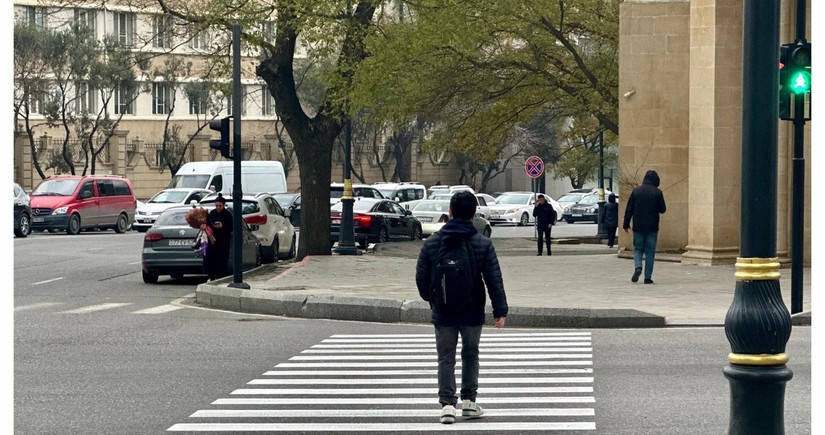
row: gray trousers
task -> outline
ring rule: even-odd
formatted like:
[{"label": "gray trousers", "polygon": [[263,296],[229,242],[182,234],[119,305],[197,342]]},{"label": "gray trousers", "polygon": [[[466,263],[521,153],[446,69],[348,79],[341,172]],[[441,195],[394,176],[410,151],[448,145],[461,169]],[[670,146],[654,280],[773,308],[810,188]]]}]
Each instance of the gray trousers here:
[{"label": "gray trousers", "polygon": [[476,326],[436,326],[435,330],[438,359],[438,369],[439,401],[442,406],[449,404],[453,405],[457,404],[455,370],[458,335],[460,334],[462,339],[462,385],[460,396],[462,400],[468,399],[475,402],[478,386],[479,364],[479,347],[482,325]]}]

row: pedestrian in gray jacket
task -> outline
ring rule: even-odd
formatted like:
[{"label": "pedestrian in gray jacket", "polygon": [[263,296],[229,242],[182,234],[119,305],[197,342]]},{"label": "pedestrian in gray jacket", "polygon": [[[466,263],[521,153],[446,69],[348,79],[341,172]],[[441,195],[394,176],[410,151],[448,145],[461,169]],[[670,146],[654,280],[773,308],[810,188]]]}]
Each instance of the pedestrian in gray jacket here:
[{"label": "pedestrian in gray jacket", "polygon": [[[416,267],[416,284],[421,298],[430,303],[435,333],[438,362],[439,403],[442,407],[440,423],[450,424],[455,421],[457,399],[456,394],[455,363],[458,335],[462,340],[462,386],[460,394],[462,400],[461,413],[463,417],[476,418],[483,414],[482,408],[476,404],[479,367],[479,347],[482,329],[485,319],[485,283],[492,305],[496,328],[504,327],[508,307],[500,268],[494,248],[490,239],[478,233],[472,222],[477,206],[477,200],[471,192],[460,192],[452,196],[449,213],[450,219],[439,231],[428,237],[421,248]],[[466,247],[460,251],[467,253],[464,259],[470,264],[475,276],[467,287],[470,295],[465,302],[459,301],[457,309],[447,309],[442,306],[439,291],[443,291],[435,277],[441,266],[441,254],[446,244],[459,244]]]}]

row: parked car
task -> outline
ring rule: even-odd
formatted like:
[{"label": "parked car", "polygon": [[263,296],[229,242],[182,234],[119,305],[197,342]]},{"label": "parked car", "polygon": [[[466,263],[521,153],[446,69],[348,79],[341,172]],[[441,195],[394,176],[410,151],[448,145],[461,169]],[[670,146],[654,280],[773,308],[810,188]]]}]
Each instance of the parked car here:
[{"label": "parked car", "polygon": [[[505,192],[496,198],[496,204],[491,206],[490,217],[487,218],[492,225],[500,223],[514,223],[520,226],[527,225],[534,221],[532,214],[536,200],[537,194],[533,192],[521,191],[523,192]],[[559,217],[562,215],[562,210],[560,205],[549,195],[545,195],[548,201],[554,209]]]},{"label": "parked car", "polygon": [[61,231],[74,235],[85,229],[113,229],[118,233],[123,233],[134,220],[136,201],[130,181],[124,177],[109,175],[80,176],[76,175],[55,175],[44,180],[31,192],[32,229],[38,230]]},{"label": "parked car", "polygon": [[410,209],[420,200],[426,199],[427,195],[427,188],[422,184],[414,182],[403,182],[397,183],[379,182],[372,185],[386,198],[397,202],[406,209]]},{"label": "parked car", "polygon": [[451,195],[457,192],[464,191],[468,191],[472,193],[476,193],[470,186],[466,185],[435,185],[430,187],[427,191],[427,198],[430,199],[433,195],[440,194],[444,194]]},{"label": "parked car", "polygon": [[[422,239],[422,230],[421,223],[413,216],[411,211],[403,209],[398,203],[386,199],[360,198],[353,203],[353,219],[355,238],[363,247],[369,242],[383,243],[395,239],[402,238],[414,240]],[[341,216],[343,204],[339,202],[332,206],[330,215],[331,221],[331,242],[339,241],[339,234],[341,226]]]},{"label": "parked car", "polygon": [[[279,259],[289,259],[295,256],[297,239],[294,228],[280,205],[270,194],[263,193],[252,195],[242,195],[242,219],[249,225],[251,230],[258,238],[261,244],[261,255],[263,263],[271,263]],[[218,194],[212,194],[201,200],[200,205],[206,207],[214,207],[214,201]],[[232,203],[232,199],[227,199],[227,208]]]},{"label": "parked car", "polygon": [[[185,218],[191,207],[187,206],[177,206],[168,209],[161,213],[151,228],[145,233],[141,257],[142,271],[142,278],[145,283],[156,283],[160,275],[168,275],[177,280],[185,275],[205,275],[203,268],[203,259],[197,256],[191,245],[200,230],[189,227]],[[261,264],[261,253],[259,240],[250,230],[248,225],[242,221],[242,260],[243,270],[253,269]],[[227,271],[232,271],[233,255],[231,246]],[[230,202],[226,209],[231,210]]]},{"label": "parked car", "polygon": [[27,237],[31,231],[31,212],[29,196],[19,184],[14,183],[14,233],[16,237]]},{"label": "parked car", "polygon": [[[450,202],[442,200],[424,200],[419,202],[412,211],[413,216],[417,218],[421,223],[422,229],[422,235],[426,237],[440,230],[443,225],[449,220],[449,208]],[[490,223],[478,213],[473,220],[473,224],[478,232],[488,237],[490,237],[492,231]]]},{"label": "parked car", "polygon": [[598,194],[588,194],[583,196],[581,200],[575,204],[568,207],[562,216],[562,219],[569,224],[576,222],[586,221],[590,221],[594,223],[598,223]]},{"label": "parked car", "polygon": [[[361,184],[353,184],[352,187],[353,193],[353,197],[373,198],[384,199],[384,196],[373,186]],[[343,195],[343,183],[331,183],[330,188],[330,206],[339,202]]]},{"label": "parked car", "polygon": [[198,188],[176,188],[172,189],[164,189],[154,195],[146,203],[140,202],[136,209],[134,222],[131,227],[140,232],[146,232],[154,223],[156,218],[165,210],[171,207],[183,205],[189,205],[193,201],[197,203],[206,196],[212,193],[210,190]]},{"label": "parked car", "polygon": [[275,200],[279,203],[283,209],[291,224],[296,228],[300,228],[301,202],[301,193],[281,193],[272,195]]},{"label": "parked car", "polygon": [[562,214],[569,212],[569,207],[575,204],[581,200],[587,193],[583,192],[570,192],[565,194],[558,198],[557,202],[561,205],[562,209]]},{"label": "parked car", "polygon": [[[172,178],[166,188],[197,188],[208,189],[223,193],[226,197],[230,195],[234,181],[234,161],[198,161],[196,162],[188,162],[181,166]],[[287,184],[285,171],[281,162],[275,161],[241,160],[241,181],[244,193],[256,193],[265,192],[274,193],[287,192]]]}]

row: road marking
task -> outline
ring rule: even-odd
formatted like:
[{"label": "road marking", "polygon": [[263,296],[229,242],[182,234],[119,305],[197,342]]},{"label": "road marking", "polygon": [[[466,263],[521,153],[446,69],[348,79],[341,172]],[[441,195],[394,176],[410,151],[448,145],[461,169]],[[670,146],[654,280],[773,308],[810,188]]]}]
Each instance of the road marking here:
[{"label": "road marking", "polygon": [[57,277],[59,278],[55,278],[47,280],[37,282],[30,284],[33,285],[39,285],[57,281],[65,279],[64,277]]},{"label": "road marking", "polygon": [[125,306],[132,305],[132,303],[106,303],[84,307],[73,310],[63,311],[59,313],[63,314],[82,314],[99,311],[117,308]]},{"label": "road marking", "polygon": [[[354,367],[352,368],[373,367],[428,367],[432,368],[437,367],[437,361],[430,362],[378,362],[326,363],[283,363],[276,365],[276,367],[291,368],[324,368],[328,367],[335,368]],[[528,366],[587,366],[592,365],[592,361],[563,361],[487,361],[483,365],[487,367]]]},{"label": "road marking", "polygon": [[128,263],[128,265],[137,265],[142,264],[142,261],[138,261],[136,262]]},{"label": "road marking", "polygon": [[[412,350],[404,348],[399,349],[308,349],[301,352],[303,354],[350,354],[367,353],[371,354],[392,353],[399,353],[408,354]],[[571,347],[567,348],[559,347],[550,347],[544,348],[540,347],[532,348],[493,348],[489,347],[482,349],[485,351],[499,353],[516,352],[514,353],[533,352],[592,352],[592,348],[582,347]],[[435,348],[430,349],[420,349],[423,350],[429,350],[434,352]],[[457,352],[461,352],[461,346],[459,346]]]},{"label": "road marking", "polygon": [[[394,343],[390,345],[386,344],[318,344],[311,347],[313,349],[385,349],[389,348],[396,349],[405,349],[436,350],[435,343],[430,344],[424,343],[414,343],[410,344],[404,343]],[[567,341],[559,342],[554,342],[541,342],[509,343],[502,342],[492,343],[480,343],[480,349],[491,348],[497,349],[509,347],[548,346],[591,346],[591,341],[583,341],[571,342]],[[461,343],[458,343],[458,350],[462,347]]]},{"label": "road marking", "polygon": [[[428,354],[424,355],[299,355],[291,357],[289,360],[294,361],[321,361],[325,360],[346,361],[385,360],[436,360],[439,356],[435,354]],[[568,358],[574,359],[579,358],[592,358],[592,354],[533,354],[511,355],[481,354],[480,360],[509,359],[523,360],[530,359],[550,359],[557,358],[561,359]]]},{"label": "road marking", "polygon": [[14,310],[15,312],[20,311],[43,308],[58,305],[62,305],[62,303],[35,303],[37,304],[33,304],[24,306],[15,307]]},{"label": "road marking", "polygon": [[[267,371],[262,375],[269,376],[380,376],[403,376],[426,375],[437,375],[437,370],[432,370],[422,369],[416,370],[411,370],[279,370]],[[559,369],[555,368],[547,369],[485,369],[483,368],[479,370],[480,375],[496,374],[497,375],[505,374],[509,375],[538,374],[589,374],[593,373],[593,368],[581,368]],[[456,369],[456,373],[461,373],[460,369]]]},{"label": "road marking", "polygon": [[[493,338],[504,338],[508,339],[518,337],[540,337],[569,336],[591,336],[591,332],[548,332],[546,333],[510,333],[502,334],[492,333],[482,336],[482,340],[485,340]],[[433,334],[382,334],[366,335],[358,334],[354,335],[346,334],[335,334],[330,337],[330,339],[347,338],[396,338],[400,339],[407,338],[433,338]]]},{"label": "road marking", "polygon": [[[428,397],[362,398],[325,398],[321,397],[305,398],[293,398],[224,398],[215,400],[212,405],[281,405],[346,404],[368,404],[387,405],[389,400],[393,403],[418,404],[432,405],[434,401],[432,397]],[[556,397],[496,397],[486,398],[480,403],[497,404],[515,404],[558,403],[595,403],[595,399],[591,396],[560,396]]]},{"label": "road marking", "polygon": [[[397,339],[384,338],[376,339],[326,339],[321,342],[326,343],[388,343],[435,343],[435,337],[421,338]],[[560,336],[551,338],[545,337],[518,337],[514,339],[498,336],[484,337],[480,341],[489,343],[499,341],[519,342],[542,341],[577,341],[582,340],[582,337],[568,336]]]},{"label": "road marking", "polygon": [[[256,379],[249,382],[250,385],[370,385],[384,385],[403,384],[407,385],[420,384],[437,386],[437,378],[390,378],[382,379],[378,378],[358,379],[351,378],[343,379],[296,378],[294,379]],[[567,383],[593,383],[593,377],[540,377],[536,378],[532,377],[514,378],[489,378],[481,377],[478,381],[479,385],[490,384],[504,384],[508,383],[521,384],[544,384]],[[460,379],[457,380],[460,385]]]},{"label": "road marking", "polygon": [[497,423],[479,422],[466,425],[446,425],[437,423],[295,423],[198,423],[177,424],[166,430],[170,431],[243,432],[320,432],[324,433],[335,432],[381,432],[414,431],[418,433],[425,433],[447,431],[487,431],[506,432],[515,430],[544,432],[562,430],[595,430],[595,422],[559,422],[537,423],[501,422]]},{"label": "road marking", "polygon": [[[437,393],[437,385],[430,388],[340,388],[336,389],[330,388],[299,388],[295,389],[285,388],[278,388],[274,389],[266,388],[236,389],[229,394],[233,395],[271,395],[275,396],[296,395],[321,395],[325,396],[348,395],[426,395],[431,396]],[[593,387],[479,387],[478,394],[548,394],[571,393],[593,393]]]},{"label": "road marking", "polygon": [[[189,417],[199,418],[310,418],[363,417],[432,417],[437,416],[438,410],[426,409],[315,409],[309,410],[299,409],[291,410],[198,410]],[[499,408],[495,409],[484,409],[484,417],[533,416],[595,416],[594,408]]]},{"label": "road marking", "polygon": [[132,314],[162,314],[178,310],[184,308],[176,305],[167,304],[159,306],[145,309],[132,312]]}]

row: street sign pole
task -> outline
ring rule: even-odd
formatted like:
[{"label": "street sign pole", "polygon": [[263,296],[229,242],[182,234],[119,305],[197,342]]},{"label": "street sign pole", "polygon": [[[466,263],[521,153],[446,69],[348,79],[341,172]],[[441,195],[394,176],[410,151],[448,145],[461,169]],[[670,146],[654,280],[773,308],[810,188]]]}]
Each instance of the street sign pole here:
[{"label": "street sign pole", "polygon": [[[541,158],[537,156],[530,156],[525,162],[525,171],[527,176],[531,178],[531,190],[533,193],[533,202],[535,203],[539,190],[540,184],[539,179],[544,173],[544,164]],[[534,237],[538,240],[538,233],[537,220],[534,223]]]},{"label": "street sign pole", "polygon": [[240,49],[241,28],[240,24],[234,24],[232,45],[233,57],[233,105],[232,109],[233,121],[233,212],[233,282],[227,286],[236,288],[249,289],[249,284],[243,282],[242,243],[242,208],[241,161],[242,157],[241,142],[241,97],[240,60],[241,56]]}]

